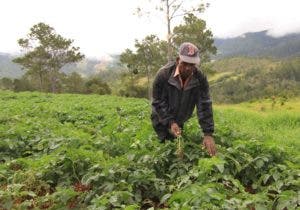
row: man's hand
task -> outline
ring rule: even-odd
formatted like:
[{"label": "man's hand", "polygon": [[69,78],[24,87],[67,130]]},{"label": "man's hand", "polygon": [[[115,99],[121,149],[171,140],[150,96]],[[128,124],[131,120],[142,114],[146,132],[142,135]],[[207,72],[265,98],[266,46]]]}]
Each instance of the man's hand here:
[{"label": "man's hand", "polygon": [[173,123],[172,122],[171,126],[170,130],[171,128],[171,133],[176,137],[180,136],[181,134],[181,129],[178,125],[177,123]]},{"label": "man's hand", "polygon": [[203,145],[207,150],[210,156],[215,156],[216,152],[216,148],[214,140],[212,136],[206,135],[205,137],[204,135],[203,144]]}]

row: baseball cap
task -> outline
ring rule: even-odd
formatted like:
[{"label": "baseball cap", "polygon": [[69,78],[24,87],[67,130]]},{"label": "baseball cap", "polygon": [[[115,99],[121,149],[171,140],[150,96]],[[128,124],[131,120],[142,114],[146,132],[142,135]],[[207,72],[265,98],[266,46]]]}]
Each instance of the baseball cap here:
[{"label": "baseball cap", "polygon": [[197,47],[193,44],[189,42],[185,42],[181,44],[179,48],[179,58],[183,61],[187,63],[199,64],[200,62],[199,51]]}]

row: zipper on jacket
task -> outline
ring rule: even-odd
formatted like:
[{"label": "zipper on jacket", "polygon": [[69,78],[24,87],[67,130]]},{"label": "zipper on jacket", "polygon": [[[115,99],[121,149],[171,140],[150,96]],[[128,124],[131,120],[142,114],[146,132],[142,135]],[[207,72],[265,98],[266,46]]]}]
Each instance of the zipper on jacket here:
[{"label": "zipper on jacket", "polygon": [[181,114],[181,109],[183,102],[183,95],[184,91],[183,86],[179,91],[179,97],[180,101],[179,105],[178,110],[177,118],[182,117],[180,116]]}]

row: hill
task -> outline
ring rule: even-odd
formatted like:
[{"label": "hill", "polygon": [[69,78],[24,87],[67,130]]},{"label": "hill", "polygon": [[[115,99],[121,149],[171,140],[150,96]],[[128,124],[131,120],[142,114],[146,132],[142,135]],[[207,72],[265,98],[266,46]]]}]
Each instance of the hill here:
[{"label": "hill", "polygon": [[300,95],[300,56],[292,59],[283,59],[279,60],[268,58],[234,57],[236,58],[228,58],[216,61],[211,64],[211,67],[213,74],[207,75],[210,82],[212,96],[215,102],[222,103],[238,103],[244,101],[256,100],[266,98],[278,97],[287,98],[298,96]]},{"label": "hill", "polygon": [[289,34],[281,37],[273,37],[268,35],[268,30],[263,31],[246,33],[242,35],[237,37],[224,39],[216,38],[214,43],[218,50],[217,55],[214,59],[219,59],[228,57],[241,56],[245,56],[258,57],[265,56],[278,58],[282,58],[292,56],[300,56],[300,33]]},{"label": "hill", "polygon": [[300,127],[299,122],[299,110],[290,107],[299,106],[299,102],[288,102],[277,111],[277,106],[272,108],[265,104],[265,109],[254,110],[247,108],[247,103],[241,106],[216,106],[214,112],[216,127],[215,140],[218,146],[218,153],[216,157],[209,157],[207,153],[201,146],[201,138],[196,117],[185,124],[183,139],[183,159],[176,155],[177,142],[159,143],[150,124],[150,105],[148,100],[107,96],[66,94],[16,93],[2,91],[0,97],[0,139],[0,209],[32,208],[41,209],[65,209],[69,208],[84,209],[123,209],[132,210],[153,208],[186,209],[194,208],[207,209],[234,209],[238,208],[249,209],[295,209],[298,205],[300,147],[299,140]]}]

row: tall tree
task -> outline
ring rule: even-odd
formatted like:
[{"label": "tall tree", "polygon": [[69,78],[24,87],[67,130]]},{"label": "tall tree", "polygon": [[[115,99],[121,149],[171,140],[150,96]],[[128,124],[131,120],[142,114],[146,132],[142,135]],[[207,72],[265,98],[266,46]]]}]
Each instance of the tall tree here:
[{"label": "tall tree", "polygon": [[153,72],[155,72],[165,63],[167,51],[167,42],[160,40],[157,36],[153,35],[146,36],[142,41],[135,40],[136,53],[127,48],[121,55],[120,59],[121,63],[126,65],[131,72],[135,73],[139,72],[143,73],[147,76],[147,80],[148,96],[150,99],[151,95],[151,81]]},{"label": "tall tree", "polygon": [[139,60],[137,56],[133,51],[129,49],[125,49],[125,50],[120,56],[120,61],[121,63],[126,65],[127,69],[129,72],[132,83],[134,79],[134,77],[137,73],[138,75],[139,61]]},{"label": "tall tree", "polygon": [[[191,13],[196,14],[202,13],[209,4],[199,3],[199,1],[189,0],[155,0],[156,4],[155,5],[155,9],[160,12],[164,14],[164,17],[167,28],[168,57],[168,61],[172,60],[172,53],[173,55],[172,48],[173,50],[172,44],[172,40],[173,36],[172,31],[172,24],[177,17],[182,17],[186,15]],[[137,11],[136,13],[140,16],[144,13],[151,13],[151,11],[146,11],[146,8],[151,8],[151,6],[144,6],[143,8],[139,7],[138,6]],[[147,1],[152,4],[154,2],[149,0]]]},{"label": "tall tree", "polygon": [[58,77],[60,69],[66,64],[71,63],[79,61],[85,57],[79,51],[79,47],[72,46],[73,40],[67,39],[56,33],[54,29],[48,25],[44,23],[38,23],[31,28],[29,33],[26,38],[22,38],[18,40],[18,43],[22,48],[25,54],[24,55],[13,60],[16,63],[22,65],[24,69],[28,69],[31,73],[39,76],[40,88],[42,92],[43,89],[45,77],[49,77],[51,82],[51,86],[52,92],[56,92],[56,85],[58,81]]},{"label": "tall tree", "polygon": [[211,54],[216,54],[217,50],[217,49],[214,45],[214,41],[212,32],[206,28],[206,22],[192,14],[187,14],[184,18],[184,24],[175,27],[173,31],[174,36],[173,38],[174,46],[178,48],[180,44],[184,42],[191,42],[197,46],[200,52],[201,62],[202,63],[208,62]]}]

